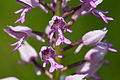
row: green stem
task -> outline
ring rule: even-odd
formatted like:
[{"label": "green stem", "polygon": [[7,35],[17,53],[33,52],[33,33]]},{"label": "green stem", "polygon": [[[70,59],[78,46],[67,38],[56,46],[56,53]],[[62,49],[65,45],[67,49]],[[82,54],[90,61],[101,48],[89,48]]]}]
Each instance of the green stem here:
[{"label": "green stem", "polygon": [[61,0],[57,0],[57,5],[56,3],[57,7],[56,16],[61,16],[61,2],[62,4]]},{"label": "green stem", "polygon": [[[61,16],[61,0],[57,0],[57,10],[55,15],[57,16]],[[60,78],[60,70],[56,71],[55,71],[53,75],[53,80],[59,80]],[[60,46],[57,46],[55,47],[56,55],[60,55],[61,54],[60,50]],[[59,65],[61,62],[60,58],[55,58],[56,61]],[[56,38],[58,38],[58,34],[56,32]]]},{"label": "green stem", "polygon": [[[53,80],[59,80],[60,78],[60,70],[58,68],[58,70],[54,72],[53,76]],[[56,50],[56,54],[59,55],[62,53],[58,50],[60,50],[60,46],[58,46],[54,49]],[[56,61],[59,65],[61,62],[60,58],[55,58]]]}]

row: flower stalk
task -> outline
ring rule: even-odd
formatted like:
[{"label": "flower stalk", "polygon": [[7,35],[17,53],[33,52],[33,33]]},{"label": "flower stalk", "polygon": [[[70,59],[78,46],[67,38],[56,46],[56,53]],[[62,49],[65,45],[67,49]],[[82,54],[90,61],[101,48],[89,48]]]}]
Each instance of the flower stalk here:
[{"label": "flower stalk", "polygon": [[[61,7],[62,1],[61,0],[57,0],[57,5],[56,16],[61,16]],[[56,71],[55,71],[53,75],[53,80],[59,80],[60,78],[60,70]],[[57,46],[55,47],[56,55],[60,55],[61,54],[60,50],[60,46]],[[61,61],[59,58],[55,58],[55,59],[58,64],[62,62]],[[57,33],[55,34],[56,38],[58,38],[58,34]]]},{"label": "flower stalk", "polygon": [[41,0],[39,0],[39,3],[45,6],[54,13],[57,11],[49,4]]},{"label": "flower stalk", "polygon": [[51,74],[44,68],[36,61],[34,60],[32,60],[33,64],[39,68],[41,70],[51,79],[53,78],[52,74]]},{"label": "flower stalk", "polygon": [[61,72],[62,72],[69,69],[76,67],[80,65],[81,65],[86,62],[86,60],[82,60],[80,61],[79,61],[75,63],[71,64],[67,66],[62,69],[61,68]]}]

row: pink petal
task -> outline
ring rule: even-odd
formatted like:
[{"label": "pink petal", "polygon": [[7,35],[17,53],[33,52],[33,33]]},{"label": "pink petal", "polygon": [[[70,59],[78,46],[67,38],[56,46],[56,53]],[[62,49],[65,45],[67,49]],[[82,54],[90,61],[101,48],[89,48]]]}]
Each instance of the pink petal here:
[{"label": "pink petal", "polygon": [[109,48],[107,49],[113,52],[117,52],[117,50],[115,49]]},{"label": "pink petal", "polygon": [[23,11],[24,9],[23,7],[22,9],[15,11],[14,14],[17,14]]},{"label": "pink petal", "polygon": [[93,1],[90,1],[91,6],[94,8],[98,7],[97,6]]},{"label": "pink petal", "polygon": [[57,41],[56,42],[56,46],[59,46],[62,42],[61,38],[59,37]]},{"label": "pink petal", "polygon": [[62,65],[60,65],[56,63],[57,64],[56,67],[57,68],[61,69],[65,67]]},{"label": "pink petal", "polygon": [[49,70],[50,73],[54,72],[55,68],[55,67],[51,65],[50,69]]},{"label": "pink petal", "polygon": [[77,54],[81,49],[84,45],[85,44],[80,44],[74,52],[74,54]]},{"label": "pink petal", "polygon": [[64,37],[64,42],[67,44],[71,44],[72,42],[68,39]]}]

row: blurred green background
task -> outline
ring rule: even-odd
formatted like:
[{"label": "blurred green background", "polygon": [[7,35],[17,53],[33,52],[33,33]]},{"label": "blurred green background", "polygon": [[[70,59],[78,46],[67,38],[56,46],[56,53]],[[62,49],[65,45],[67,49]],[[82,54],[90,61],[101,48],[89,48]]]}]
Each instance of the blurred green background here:
[{"label": "blurred green background", "polygon": [[[32,64],[27,65],[24,67],[16,63],[21,60],[19,55],[18,51],[13,52],[15,53],[10,54],[10,52],[15,48],[8,46],[8,45],[17,41],[17,40],[11,37],[6,33],[2,30],[7,27],[5,26],[7,25],[13,25],[11,26],[23,25],[28,26],[34,30],[35,30],[43,32],[47,24],[48,26],[49,20],[50,20],[52,15],[51,11],[50,10],[48,14],[45,14],[39,7],[35,8],[33,8],[26,16],[26,20],[24,24],[21,24],[20,22],[16,24],[14,24],[14,20],[15,21],[19,18],[20,14],[15,15],[13,12],[19,9],[23,8],[24,7],[15,2],[15,0],[0,0],[0,79],[6,77],[10,76],[14,76],[20,79],[21,80],[50,80],[43,74],[40,76],[36,76],[34,69]],[[116,20],[112,21],[109,21],[109,24],[104,23],[102,19],[100,18],[95,17],[94,15],[90,14],[86,16],[80,17],[79,18],[76,22],[70,29],[74,30],[72,34],[68,33],[67,33],[64,35],[68,37],[67,38],[71,39],[72,42],[76,41],[81,39],[82,35],[91,30],[97,29],[101,29],[105,27],[109,30],[107,34],[108,34],[107,39],[106,37],[107,41],[115,45],[113,47],[118,50],[118,53],[113,53],[109,51],[105,58],[105,59],[110,60],[110,65],[108,66],[102,66],[98,72],[101,74],[99,76],[105,80],[120,80],[120,56],[119,50],[120,48],[120,5],[120,1],[108,0],[104,0],[103,3],[100,4],[97,9],[99,9],[105,11],[109,10],[109,14],[106,15],[114,18]],[[65,57],[62,61],[64,65],[65,66],[72,63],[76,62],[83,59],[85,54],[91,47],[88,47],[84,46],[78,55],[74,55],[73,52],[77,46],[75,48],[68,50],[70,51],[65,51],[63,54]],[[49,45],[48,44],[39,42],[37,41],[33,38],[26,39],[39,53],[41,46],[45,45]],[[68,5],[75,6],[79,4],[79,1],[77,0],[72,0],[72,1],[68,3]],[[76,68],[74,68],[66,72],[65,70],[65,73],[66,75],[74,73],[74,72]],[[43,0],[47,2],[47,1],[51,2],[48,0]],[[39,62],[41,63],[40,59]]]}]

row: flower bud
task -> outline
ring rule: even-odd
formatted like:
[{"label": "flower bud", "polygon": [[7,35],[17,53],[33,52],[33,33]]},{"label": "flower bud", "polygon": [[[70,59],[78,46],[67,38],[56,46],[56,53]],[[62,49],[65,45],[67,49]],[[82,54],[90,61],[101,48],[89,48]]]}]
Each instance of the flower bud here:
[{"label": "flower bud", "polygon": [[97,44],[100,43],[100,42],[105,36],[108,30],[107,31],[105,27],[104,29],[100,30],[97,30],[91,31],[85,34],[82,38],[83,44],[88,46],[92,46]]},{"label": "flower bud", "polygon": [[6,78],[0,79],[1,80],[20,80],[15,77],[8,77]]},{"label": "flower bud", "polygon": [[106,49],[102,49],[97,47],[90,49],[86,54],[84,59],[91,62],[98,62],[104,59],[104,57],[107,52],[107,50]]},{"label": "flower bud", "polygon": [[73,75],[70,75],[65,78],[65,80],[87,80],[85,79],[84,79],[87,74],[81,75],[83,74],[77,74]]}]

